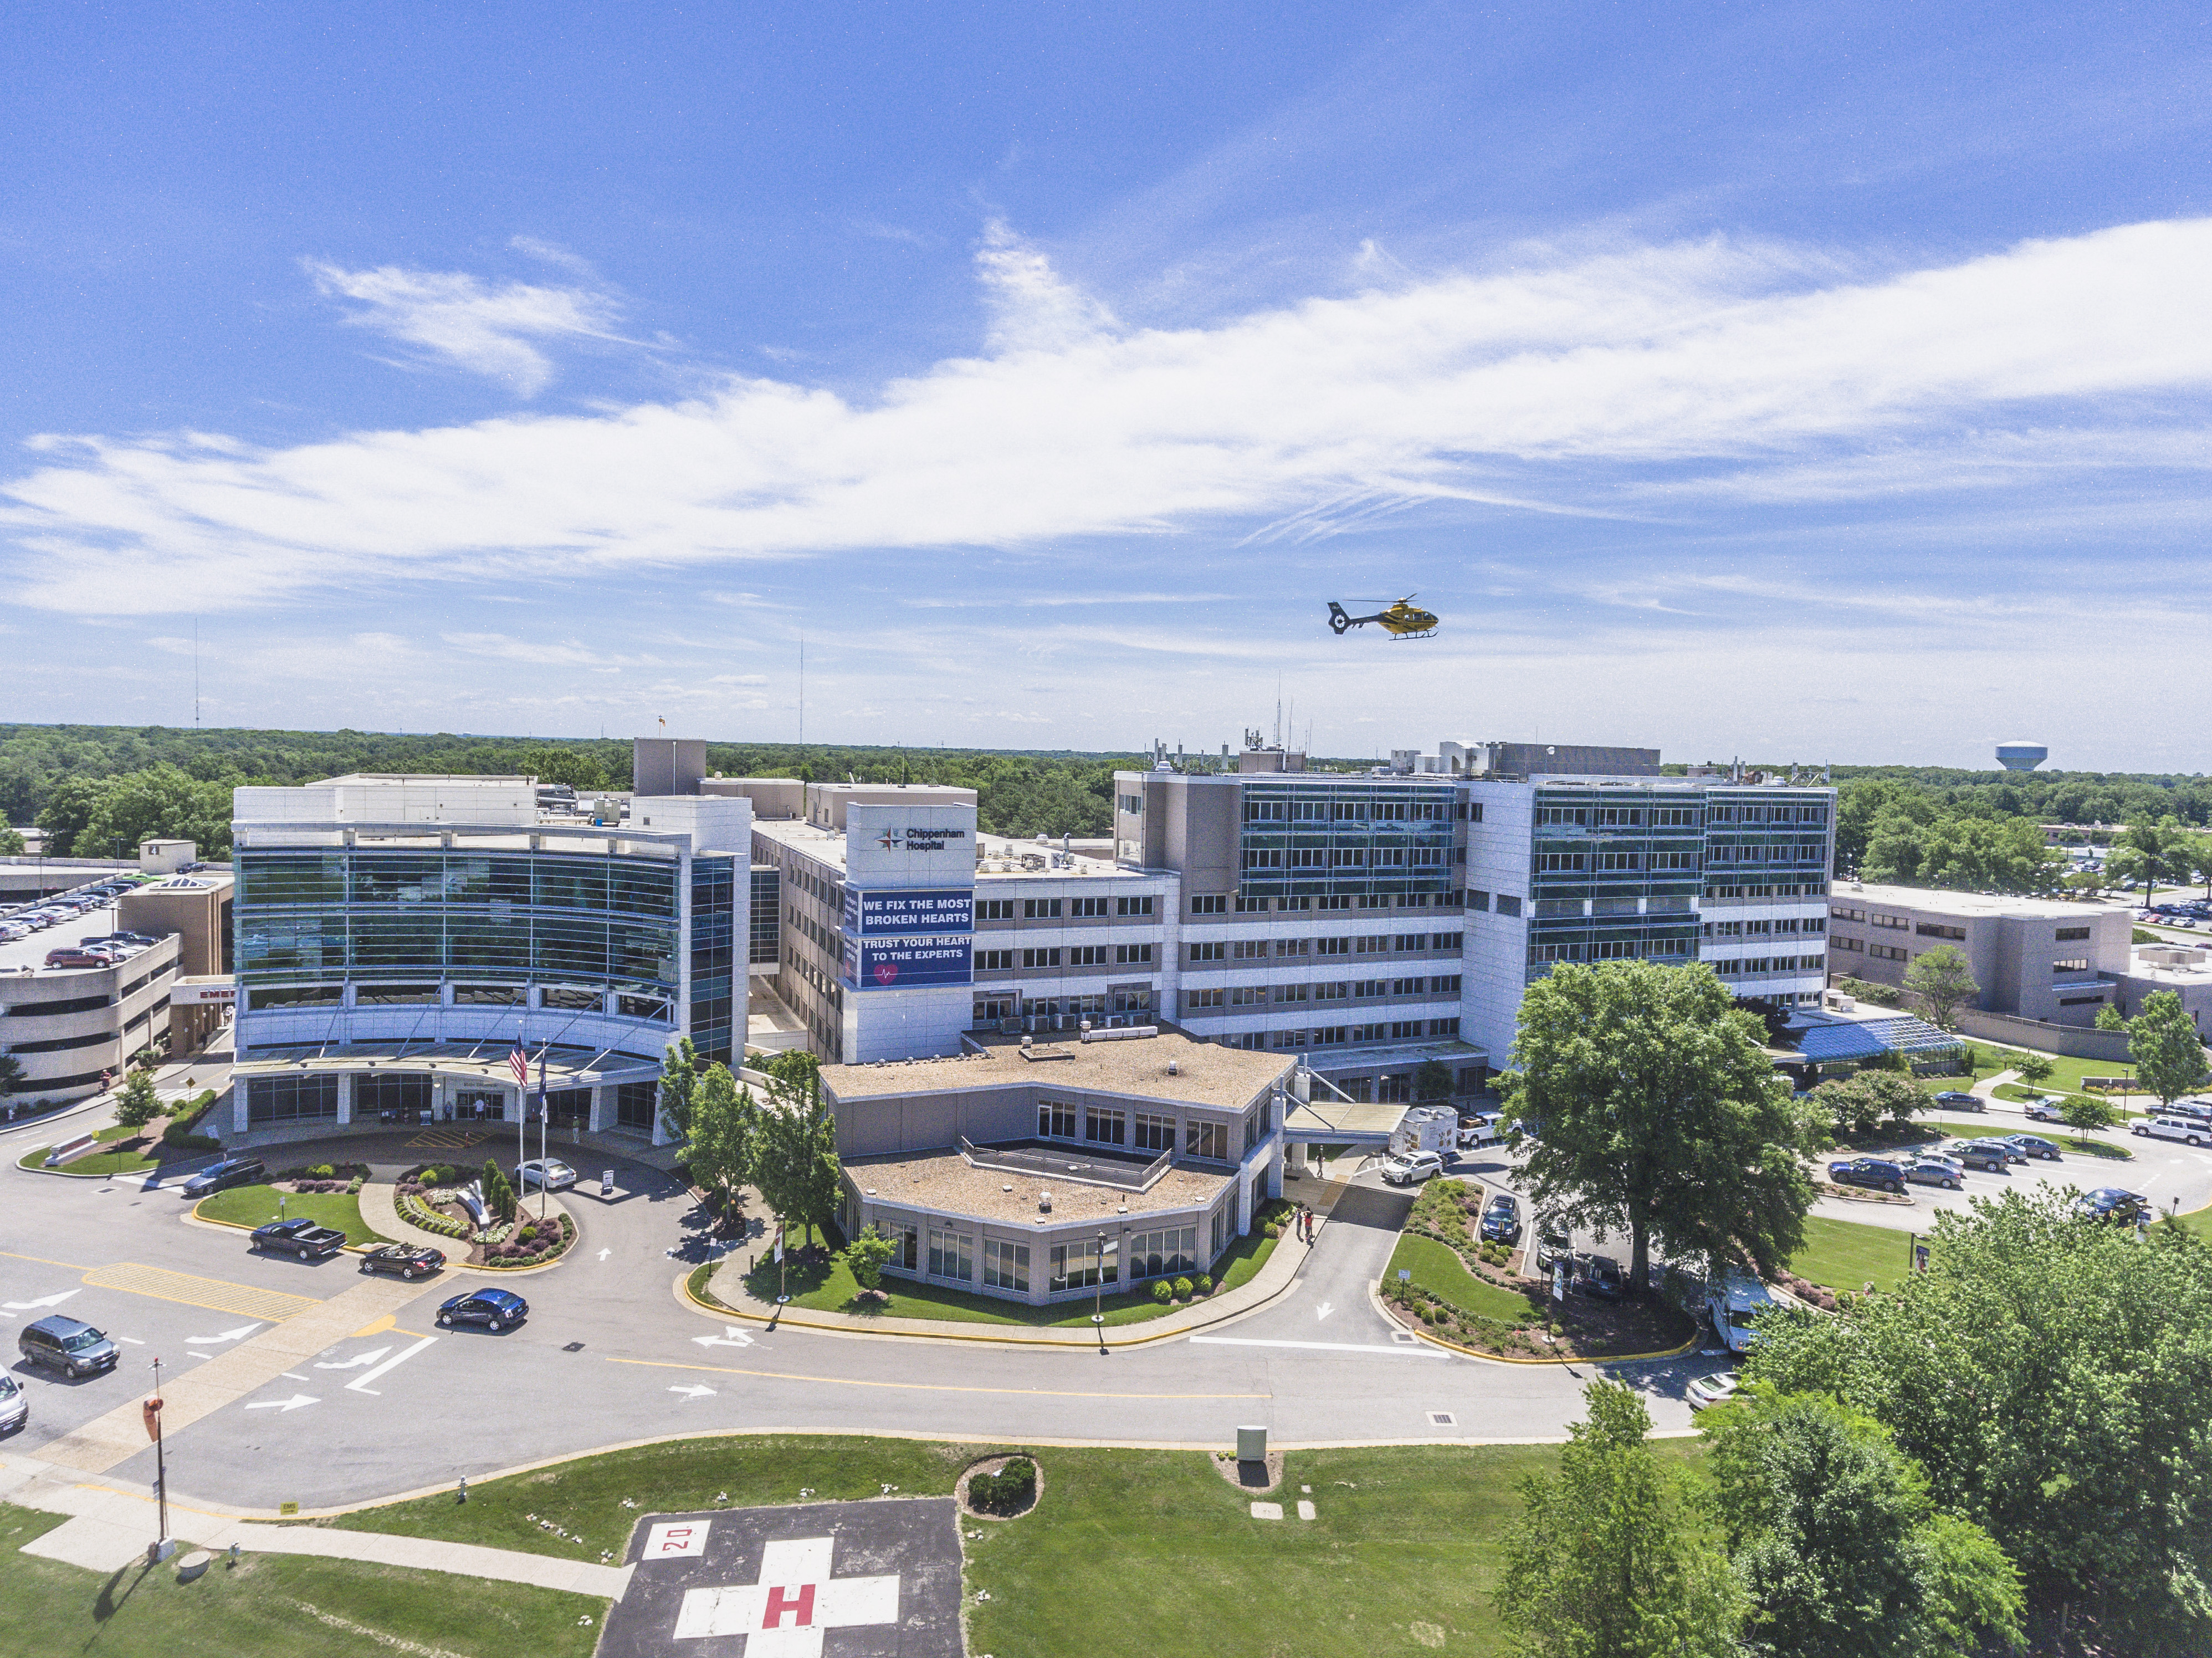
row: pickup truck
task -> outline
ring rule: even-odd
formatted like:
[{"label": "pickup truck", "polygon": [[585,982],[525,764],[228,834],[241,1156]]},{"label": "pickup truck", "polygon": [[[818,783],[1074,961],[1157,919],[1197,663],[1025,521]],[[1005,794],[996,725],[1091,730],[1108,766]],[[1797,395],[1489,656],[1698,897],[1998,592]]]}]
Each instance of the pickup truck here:
[{"label": "pickup truck", "polygon": [[254,1230],[251,1235],[250,1248],[293,1254],[302,1260],[335,1253],[346,1243],[343,1231],[319,1225],[306,1218],[271,1222]]}]

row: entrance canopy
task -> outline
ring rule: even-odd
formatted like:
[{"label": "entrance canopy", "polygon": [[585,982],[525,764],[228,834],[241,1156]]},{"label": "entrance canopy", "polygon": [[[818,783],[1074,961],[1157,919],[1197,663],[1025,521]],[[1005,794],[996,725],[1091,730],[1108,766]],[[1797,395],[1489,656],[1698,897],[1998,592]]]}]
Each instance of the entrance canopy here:
[{"label": "entrance canopy", "polygon": [[1364,1149],[1384,1149],[1413,1102],[1356,1102],[1328,1096],[1295,1104],[1286,1115],[1283,1134],[1287,1144],[1340,1145]]},{"label": "entrance canopy", "polygon": [[[429,1075],[510,1089],[517,1085],[508,1059],[513,1044],[501,1042],[426,1044],[359,1042],[327,1048],[258,1048],[231,1067],[234,1078],[349,1072],[385,1075]],[[617,1051],[555,1046],[544,1051],[545,1084],[550,1091],[656,1078],[662,1068],[655,1059]],[[525,1047],[529,1060],[529,1087],[534,1090],[538,1081],[540,1049]]]}]

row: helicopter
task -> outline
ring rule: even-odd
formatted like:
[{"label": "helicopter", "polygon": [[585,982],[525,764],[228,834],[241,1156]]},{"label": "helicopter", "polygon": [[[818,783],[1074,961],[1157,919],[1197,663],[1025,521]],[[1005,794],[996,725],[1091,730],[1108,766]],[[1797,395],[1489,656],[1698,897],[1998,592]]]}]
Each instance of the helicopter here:
[{"label": "helicopter", "polygon": [[1411,603],[1417,594],[1408,594],[1372,615],[1359,616],[1349,616],[1340,602],[1329,602],[1329,625],[1340,636],[1352,628],[1377,622],[1395,639],[1431,637],[1439,626],[1439,616]]}]

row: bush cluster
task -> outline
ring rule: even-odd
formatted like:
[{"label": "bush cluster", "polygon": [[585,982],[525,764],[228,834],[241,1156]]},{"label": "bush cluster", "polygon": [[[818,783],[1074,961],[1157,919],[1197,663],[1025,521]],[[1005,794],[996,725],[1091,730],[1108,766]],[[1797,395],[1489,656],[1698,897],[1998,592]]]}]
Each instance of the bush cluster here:
[{"label": "bush cluster", "polygon": [[543,1224],[526,1219],[515,1227],[508,1240],[489,1247],[486,1252],[487,1265],[505,1267],[520,1267],[536,1265],[558,1256],[574,1241],[574,1224],[564,1215],[550,1215]]},{"label": "bush cluster", "polygon": [[996,1473],[979,1473],[971,1477],[968,1488],[969,1506],[981,1512],[1002,1515],[1016,1515],[1028,1509],[1036,1498],[1036,1466],[1027,1457],[1012,1457]]}]

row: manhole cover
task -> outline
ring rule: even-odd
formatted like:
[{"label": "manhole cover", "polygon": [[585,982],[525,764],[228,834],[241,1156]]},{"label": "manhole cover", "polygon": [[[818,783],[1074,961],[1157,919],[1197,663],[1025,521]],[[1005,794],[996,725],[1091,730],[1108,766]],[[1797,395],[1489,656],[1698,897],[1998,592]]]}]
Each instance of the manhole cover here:
[{"label": "manhole cover", "polygon": [[1452,1413],[1446,1412],[1430,1412],[1428,1415],[1431,1424],[1439,1427],[1452,1427],[1456,1425],[1455,1418]]},{"label": "manhole cover", "polygon": [[1394,1341],[1405,1345],[1414,1345],[1418,1339],[1410,1332],[1400,1330],[1392,1332],[1392,1338]]},{"label": "manhole cover", "polygon": [[574,1352],[583,1351],[586,1344],[580,1341],[573,1341],[565,1345],[562,1351],[568,1352]]}]

